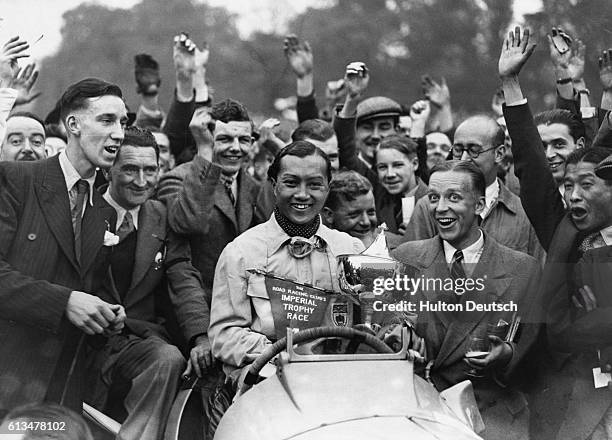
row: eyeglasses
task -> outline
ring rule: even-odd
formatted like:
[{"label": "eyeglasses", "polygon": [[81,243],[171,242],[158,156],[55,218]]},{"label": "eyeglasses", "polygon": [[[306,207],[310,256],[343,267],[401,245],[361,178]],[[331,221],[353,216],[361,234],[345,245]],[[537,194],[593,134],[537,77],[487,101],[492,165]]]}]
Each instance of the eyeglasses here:
[{"label": "eyeglasses", "polygon": [[452,153],[455,158],[461,158],[465,150],[472,159],[478,158],[480,154],[493,150],[497,148],[497,145],[487,149],[481,150],[482,147],[478,145],[470,145],[467,147],[460,145],[453,145],[452,149]]}]

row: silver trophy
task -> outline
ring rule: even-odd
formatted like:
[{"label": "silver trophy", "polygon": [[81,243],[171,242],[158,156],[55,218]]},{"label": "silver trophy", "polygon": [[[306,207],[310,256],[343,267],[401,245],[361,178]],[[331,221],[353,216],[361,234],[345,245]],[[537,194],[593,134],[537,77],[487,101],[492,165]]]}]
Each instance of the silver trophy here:
[{"label": "silver trophy", "polygon": [[385,280],[391,279],[395,281],[405,273],[405,268],[403,264],[390,257],[385,235],[386,225],[382,224],[379,228],[380,232],[374,242],[360,254],[347,254],[337,256],[339,284],[343,293],[357,299],[360,307],[361,322],[367,326],[371,326],[374,312],[373,305],[376,300],[387,302],[393,301],[401,294],[396,287],[395,282],[392,287],[390,282]]}]

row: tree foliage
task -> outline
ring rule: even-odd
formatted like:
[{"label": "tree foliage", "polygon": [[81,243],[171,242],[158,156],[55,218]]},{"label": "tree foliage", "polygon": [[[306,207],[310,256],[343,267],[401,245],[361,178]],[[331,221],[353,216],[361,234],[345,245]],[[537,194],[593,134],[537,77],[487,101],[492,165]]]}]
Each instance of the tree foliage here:
[{"label": "tree foliage", "polygon": [[[437,78],[444,75],[450,87],[454,109],[463,112],[488,111],[491,97],[498,85],[497,62],[502,39],[512,20],[512,2],[505,0],[334,0],[316,8],[310,8],[297,16],[288,24],[288,30],[309,41],[314,51],[316,91],[321,99],[327,81],[342,77],[346,63],[363,60],[371,70],[370,95],[387,95],[407,105],[421,97],[420,76],[427,73]],[[166,107],[173,90],[172,37],[181,31],[187,31],[198,45],[207,40],[212,47],[208,75],[217,99],[231,97],[242,100],[252,112],[272,112],[274,99],[295,94],[295,82],[282,53],[282,35],[258,32],[245,39],[240,37],[234,17],[226,9],[191,0],[143,0],[130,9],[112,9],[94,4],[83,4],[65,13],[61,47],[57,53],[43,62],[39,87],[45,92],[37,104],[41,113],[51,108],[61,93],[70,83],[88,76],[97,76],[119,84],[133,107],[138,103],[133,76],[133,57],[138,53],[149,53],[159,61],[163,80],[159,103]],[[545,34],[554,23],[583,38],[588,48],[587,84],[593,88],[597,82],[597,52],[611,44],[609,31],[612,15],[608,0],[544,0],[544,12],[528,17],[538,37],[539,47],[524,74],[525,89],[537,108],[546,94],[554,91],[554,78],[551,71]]]}]

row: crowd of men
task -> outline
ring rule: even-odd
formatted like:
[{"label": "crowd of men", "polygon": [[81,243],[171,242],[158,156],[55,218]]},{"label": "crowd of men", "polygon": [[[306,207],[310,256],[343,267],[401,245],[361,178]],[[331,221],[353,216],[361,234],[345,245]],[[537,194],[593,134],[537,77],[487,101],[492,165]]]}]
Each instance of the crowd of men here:
[{"label": "crowd of men", "polygon": [[[371,75],[363,62],[349,63],[342,81],[329,82],[321,109],[315,100],[313,55],[308,43],[288,35],[283,50],[296,77],[298,121],[289,137],[278,130],[279,120],[269,118],[257,128],[244,105],[231,98],[213,101],[206,76],[209,47],[197,47],[185,33],[174,38],[175,93],[166,112],[159,102],[159,63],[147,54],[135,55],[135,78],[140,99],[136,113],[130,113],[119,86],[91,77],[70,85],[44,119],[19,107],[34,101],[38,73],[33,65],[18,67],[30,46],[16,36],[0,52],[0,416],[19,421],[41,415],[40,404],[57,404],[80,413],[83,401],[121,421],[119,439],[161,439],[182,376],[194,375],[213,382],[214,391],[205,396],[207,434],[211,439],[218,422],[244,379],[248,366],[279,337],[268,291],[269,275],[340,292],[336,256],[360,253],[374,242],[383,222],[392,256],[409,267],[413,276],[434,279],[486,279],[484,291],[421,290],[416,297],[434,303],[518,303],[518,312],[427,310],[409,319],[397,315],[391,325],[410,325],[422,357],[419,372],[440,391],[470,379],[485,426],[484,439],[612,439],[612,395],[608,386],[612,364],[612,301],[605,295],[612,279],[612,109],[612,50],[604,51],[598,63],[603,95],[597,108],[584,81],[585,47],[555,27],[548,42],[556,77],[557,107],[534,115],[520,88],[520,73],[535,48],[527,29],[516,28],[505,38],[497,66],[501,84],[490,108],[460,121],[454,120],[448,84],[423,76],[423,99],[405,107],[391,97],[366,97]],[[482,357],[465,357],[475,336],[487,341]],[[342,324],[326,313],[324,325],[361,324],[359,315]],[[346,300],[338,295],[329,306]]]}]

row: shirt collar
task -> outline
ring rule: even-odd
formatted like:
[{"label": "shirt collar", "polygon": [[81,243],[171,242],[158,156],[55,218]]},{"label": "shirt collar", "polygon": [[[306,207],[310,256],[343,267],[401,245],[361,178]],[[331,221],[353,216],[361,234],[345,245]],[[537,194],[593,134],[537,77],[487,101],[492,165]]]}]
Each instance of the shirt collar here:
[{"label": "shirt collar", "polygon": [[[106,191],[103,195],[103,198],[114,208],[117,213],[117,219],[115,231],[117,231],[122,223],[125,216],[127,210],[119,205],[112,197],[110,193],[110,184]],[[138,216],[140,208],[140,205],[135,208],[129,210],[132,216],[133,223],[136,230],[138,229]]]},{"label": "shirt collar", "polygon": [[96,176],[96,172],[89,178],[83,179],[78,172],[74,167],[68,158],[66,152],[62,151],[59,155],[59,163],[65,179],[66,188],[69,193],[78,181],[82,179],[88,182],[89,186],[89,201],[91,206],[93,206],[93,201],[94,185]]},{"label": "shirt collar", "polygon": [[[464,256],[463,261],[465,263],[475,263],[477,262],[484,247],[484,235],[481,229],[479,229],[480,236],[473,244],[461,250]],[[451,244],[442,239],[446,262],[450,264],[457,249],[452,246]]]},{"label": "shirt collar", "polygon": [[[280,226],[276,220],[276,219],[273,213],[269,221],[272,231],[269,250],[271,255],[277,252],[281,246],[291,240],[291,238]],[[337,255],[336,249],[334,249],[334,240],[332,236],[332,231],[324,225],[321,219],[320,220],[319,227],[313,237],[317,237],[320,239],[329,247],[332,254]]]},{"label": "shirt collar", "polygon": [[486,187],[485,194],[485,202],[487,206],[489,210],[494,201],[498,198],[500,191],[500,186],[498,181],[496,177],[493,183]]},{"label": "shirt collar", "polygon": [[600,232],[604,241],[606,244],[608,246],[612,245],[612,225],[601,230]]}]

